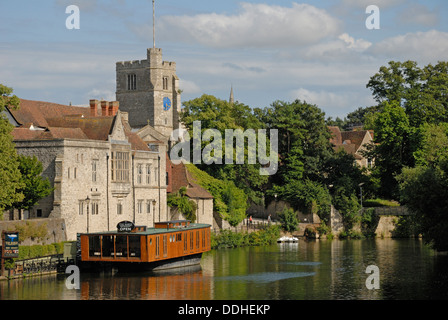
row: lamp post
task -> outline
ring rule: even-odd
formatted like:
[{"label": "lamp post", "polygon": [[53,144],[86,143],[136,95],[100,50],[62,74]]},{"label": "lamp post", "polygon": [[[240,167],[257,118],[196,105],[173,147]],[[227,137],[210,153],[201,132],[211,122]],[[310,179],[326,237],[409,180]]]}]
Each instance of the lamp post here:
[{"label": "lamp post", "polygon": [[87,209],[86,213],[87,219],[87,233],[89,233],[89,209],[90,199],[88,195],[86,199],[85,200],[85,201],[87,205]]},{"label": "lamp post", "polygon": [[361,183],[359,184],[360,190],[360,197],[361,211],[362,213],[363,207],[363,198],[362,191],[362,187],[364,184],[365,183]]},{"label": "lamp post", "polygon": [[277,196],[279,195],[275,194],[274,196],[275,198],[275,202],[274,213],[276,220],[277,218]]},{"label": "lamp post", "polygon": [[152,200],[153,210],[153,225],[155,225],[155,212],[156,200],[154,199]]}]

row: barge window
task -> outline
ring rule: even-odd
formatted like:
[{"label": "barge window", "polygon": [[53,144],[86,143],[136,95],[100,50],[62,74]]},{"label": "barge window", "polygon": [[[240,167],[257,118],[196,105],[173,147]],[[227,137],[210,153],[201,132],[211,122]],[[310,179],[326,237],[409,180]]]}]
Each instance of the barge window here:
[{"label": "barge window", "polygon": [[165,234],[163,237],[163,256],[165,257],[167,254],[167,237]]},{"label": "barge window", "polygon": [[191,230],[190,235],[190,249],[192,252],[193,248],[193,242],[194,244],[193,239],[193,233]]},{"label": "barge window", "polygon": [[187,251],[187,238],[188,234],[186,233],[183,234],[184,238],[184,251]]},{"label": "barge window", "polygon": [[128,248],[127,240],[127,236],[116,236],[115,244],[116,248],[116,252],[115,253],[116,257],[121,258],[119,257],[127,258],[127,246]]},{"label": "barge window", "polygon": [[156,251],[155,255],[157,259],[159,256],[159,250],[160,252],[159,247],[159,240],[160,236],[156,236],[156,244],[155,242],[156,247]]},{"label": "barge window", "polygon": [[129,256],[132,257],[136,257],[140,258],[141,256],[141,255],[140,236],[129,236]]},{"label": "barge window", "polygon": [[96,257],[100,258],[101,254],[101,245],[100,236],[90,236],[89,239],[89,256],[92,257]]},{"label": "barge window", "polygon": [[203,229],[202,232],[202,247],[205,248],[205,229]]},{"label": "barge window", "polygon": [[110,235],[106,236],[103,236],[102,247],[102,256],[105,257],[110,257],[114,255],[114,236]]},{"label": "barge window", "polygon": [[198,250],[199,246],[199,231],[196,231],[196,247]]}]

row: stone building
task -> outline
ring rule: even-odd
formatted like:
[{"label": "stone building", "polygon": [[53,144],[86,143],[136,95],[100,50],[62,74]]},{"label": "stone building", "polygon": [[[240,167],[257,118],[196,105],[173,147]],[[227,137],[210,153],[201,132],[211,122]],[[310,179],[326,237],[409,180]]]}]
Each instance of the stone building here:
[{"label": "stone building", "polygon": [[118,102],[90,100],[90,108],[73,107],[26,100],[21,100],[20,110],[7,110],[8,118],[18,127],[13,130],[17,153],[27,155],[35,155],[43,164],[43,176],[47,176],[55,189],[51,195],[40,201],[29,213],[29,218],[65,218],[67,240],[76,240],[76,233],[115,230],[118,222],[125,220],[133,221],[137,225],[145,225],[152,226],[155,221],[167,220],[166,191],[166,148],[164,143],[155,140],[149,145],[131,130],[128,121],[128,114],[119,110]]},{"label": "stone building", "polygon": [[[196,217],[196,222],[199,223],[209,224],[215,227],[216,223],[213,216],[213,196],[205,189],[196,183],[191,174],[183,163],[175,165],[169,160],[167,162],[167,171],[171,173],[172,180],[170,182],[168,193],[177,193],[182,187],[186,187],[186,194],[191,200],[195,201],[197,206]],[[171,208],[170,218],[174,220],[181,219],[185,219],[180,212],[174,208]]]},{"label": "stone building", "polygon": [[90,100],[90,108],[70,106],[22,99],[18,110],[6,108],[5,115],[14,126],[13,135],[18,154],[35,155],[43,165],[43,176],[48,177],[55,191],[41,201],[21,218],[13,214],[3,216],[12,220],[17,219],[54,218],[65,221],[67,240],[76,240],[76,233],[115,230],[119,221],[129,220],[138,225],[152,226],[154,222],[169,220],[177,216],[167,205],[167,193],[178,191],[180,181],[188,188],[187,195],[198,204],[198,222],[213,224],[213,197],[199,186],[192,184],[180,167],[172,167],[168,155],[170,146],[175,142],[169,139],[174,129],[183,129],[179,119],[181,108],[179,84],[175,63],[162,61],[162,49],[152,48],[147,50],[147,60],[116,62],[116,102]]}]

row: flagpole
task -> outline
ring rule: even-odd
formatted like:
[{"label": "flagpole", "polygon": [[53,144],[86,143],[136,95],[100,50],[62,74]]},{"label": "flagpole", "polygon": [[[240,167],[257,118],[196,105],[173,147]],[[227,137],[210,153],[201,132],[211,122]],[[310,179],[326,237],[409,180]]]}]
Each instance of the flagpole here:
[{"label": "flagpole", "polygon": [[152,1],[153,5],[153,47],[155,50],[155,0]]}]

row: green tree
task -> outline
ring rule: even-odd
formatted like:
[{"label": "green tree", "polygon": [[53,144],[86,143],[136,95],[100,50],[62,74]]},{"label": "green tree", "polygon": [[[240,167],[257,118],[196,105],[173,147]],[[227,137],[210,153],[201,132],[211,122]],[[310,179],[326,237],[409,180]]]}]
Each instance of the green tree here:
[{"label": "green tree", "polygon": [[279,152],[281,161],[278,172],[271,180],[273,187],[266,193],[272,198],[276,193],[280,198],[289,202],[295,209],[308,213],[316,213],[324,221],[328,221],[330,208],[332,202],[329,187],[332,191],[336,188],[347,188],[347,197],[354,193],[358,184],[363,181],[361,171],[358,167],[354,166],[354,158],[344,152],[335,153],[330,142],[330,135],[324,113],[318,107],[299,100],[290,103],[281,101],[274,102],[271,107],[257,112],[257,116],[266,123],[268,128],[279,128]]},{"label": "green tree", "polygon": [[410,61],[402,62],[390,61],[388,67],[384,66],[380,67],[379,72],[372,76],[366,86],[367,88],[371,89],[373,96],[378,103],[396,101],[401,105],[407,101],[412,99],[421,88],[422,70],[418,67],[416,61]]},{"label": "green tree", "polygon": [[[230,164],[224,165],[226,153],[230,151],[225,149],[225,129],[239,129],[243,131],[250,129],[256,133],[258,129],[263,129],[264,125],[254,114],[249,106],[239,103],[230,103],[210,95],[204,95],[200,97],[183,103],[185,107],[180,118],[188,130],[190,135],[193,139],[193,121],[201,121],[201,135],[208,129],[216,129],[221,133],[223,154],[221,155],[222,164],[217,164],[213,163],[208,165],[204,163],[197,164],[197,167],[218,179],[231,181],[239,188],[243,189],[251,200],[255,202],[259,202],[263,195],[265,186],[268,181],[268,176],[260,175],[260,163],[249,164],[248,157],[248,144],[245,140],[244,147],[244,164]],[[234,159],[236,155],[236,144],[234,141],[232,150]],[[203,140],[202,150],[209,142]]]},{"label": "green tree", "polygon": [[[321,174],[325,165],[325,161],[332,155],[332,147],[329,141],[331,137],[325,119],[325,114],[318,106],[296,100],[290,103],[282,101],[275,101],[270,108],[265,110],[265,119],[269,128],[277,128],[279,131],[279,153],[287,164],[290,156],[295,158],[294,163],[294,168],[298,165],[297,161],[303,162],[303,177],[308,178],[314,181],[319,181],[323,178]],[[289,171],[289,167],[284,168]]]},{"label": "green tree", "polygon": [[177,193],[169,194],[167,198],[167,202],[168,206],[173,207],[177,207],[180,212],[181,212],[186,219],[192,221],[190,222],[195,222],[197,217],[196,216],[197,206],[196,202],[192,200],[186,195],[186,191],[187,191],[186,187],[181,187]]},{"label": "green tree", "polygon": [[375,164],[372,175],[380,180],[380,187],[379,194],[384,197],[396,199],[399,197],[398,192],[398,186],[395,178],[401,171],[404,166],[414,166],[413,147],[412,140],[414,129],[410,126],[409,121],[404,109],[399,105],[397,101],[384,102],[382,112],[374,113],[369,120],[371,124],[367,125],[375,131],[374,140],[375,144],[368,146],[368,151],[365,155],[375,160]]},{"label": "green tree", "polygon": [[422,125],[416,133],[417,137],[416,142],[418,145],[417,149],[414,153],[414,156],[417,166],[424,166],[433,165],[442,161],[447,160],[448,154],[448,123],[432,124],[427,123]]},{"label": "green tree", "polygon": [[343,219],[344,228],[348,231],[352,229],[355,223],[359,222],[361,218],[361,214],[360,213],[361,207],[355,194],[353,193],[349,195],[343,190],[337,190],[334,196],[334,205],[342,215]]},{"label": "green tree", "polygon": [[440,165],[430,166],[419,166],[415,168],[405,168],[402,173],[398,178],[400,185],[401,202],[405,204],[409,209],[416,214],[417,221],[420,226],[424,240],[434,248],[439,251],[448,251],[448,245],[448,161],[444,160]]},{"label": "green tree", "polygon": [[19,190],[23,187],[23,182],[21,181],[21,177],[17,155],[11,134],[13,127],[9,122],[4,113],[6,107],[13,108],[18,108],[20,101],[15,95],[12,95],[13,90],[12,89],[0,84],[0,143],[1,147],[0,154],[0,179],[1,183],[0,190],[0,215],[2,215],[5,208],[11,207],[13,203],[21,201],[24,196]]},{"label": "green tree", "polygon": [[292,208],[284,208],[279,214],[279,216],[281,223],[282,228],[286,231],[291,232],[296,230],[299,223],[299,221],[295,212]]},{"label": "green tree", "polygon": [[233,226],[237,225],[246,217],[247,201],[247,196],[244,190],[240,189],[231,181],[220,180],[213,177],[204,171],[201,170],[192,164],[186,164],[187,168],[194,178],[195,182],[210,192],[214,198],[213,201],[213,210],[219,214],[221,218],[229,222]]},{"label": "green tree", "polygon": [[31,157],[20,155],[18,155],[19,169],[21,173],[21,179],[23,183],[23,186],[17,190],[24,195],[23,199],[12,204],[10,207],[21,210],[30,210],[41,199],[51,194],[54,189],[52,188],[48,178],[43,178],[41,174],[43,170],[42,164],[35,156]]}]

